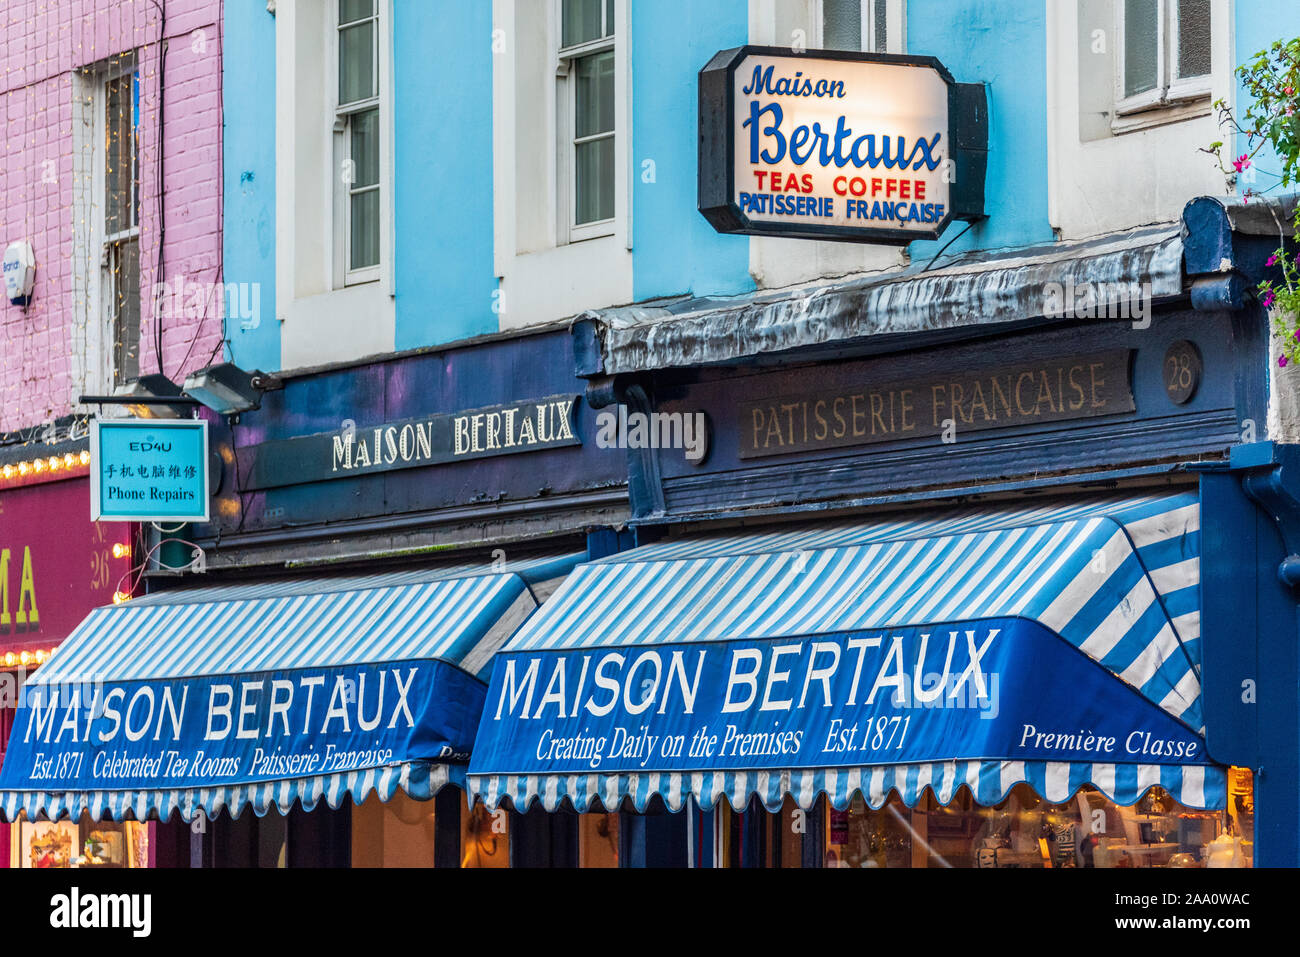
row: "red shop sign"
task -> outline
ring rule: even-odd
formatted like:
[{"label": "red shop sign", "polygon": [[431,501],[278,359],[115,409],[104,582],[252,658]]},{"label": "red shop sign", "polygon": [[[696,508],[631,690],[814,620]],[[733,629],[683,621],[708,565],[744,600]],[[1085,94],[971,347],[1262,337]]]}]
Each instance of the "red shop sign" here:
[{"label": "red shop sign", "polygon": [[88,477],[6,489],[0,493],[0,667],[5,652],[51,650],[74,629],[93,608],[110,603],[116,590],[128,587],[123,578],[132,567],[129,552],[115,559],[114,544],[128,546],[130,525],[93,523],[87,518]]}]

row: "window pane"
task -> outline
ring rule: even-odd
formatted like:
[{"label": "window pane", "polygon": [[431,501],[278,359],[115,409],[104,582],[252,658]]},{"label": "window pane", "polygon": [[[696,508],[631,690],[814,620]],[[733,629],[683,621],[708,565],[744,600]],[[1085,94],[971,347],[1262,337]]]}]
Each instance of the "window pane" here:
[{"label": "window pane", "polygon": [[112,272],[111,283],[112,295],[114,352],[114,383],[120,385],[139,374],[140,310],[140,272],[138,239],[130,239],[111,245],[109,263]]},{"label": "window pane", "polygon": [[1211,21],[1210,0],[1182,0],[1178,5],[1178,74],[1183,78],[1209,75],[1211,67],[1211,52],[1210,29]]},{"label": "window pane", "polygon": [[563,0],[562,46],[569,47],[599,39],[605,35],[602,22],[602,9],[605,0]]},{"label": "window pane", "polygon": [[345,104],[360,101],[376,95],[374,69],[374,22],[370,21],[339,31],[339,104]]},{"label": "window pane", "polygon": [[609,137],[577,145],[576,150],[576,190],[575,223],[580,225],[614,218],[615,138]]},{"label": "window pane", "polygon": [[1159,84],[1158,75],[1158,59],[1159,37],[1157,0],[1125,0],[1124,96],[1131,96],[1155,89]]},{"label": "window pane", "polygon": [[379,111],[375,109],[359,113],[353,116],[350,121],[351,155],[354,164],[352,188],[359,188],[379,184]]},{"label": "window pane", "polygon": [[874,0],[873,14],[874,22],[874,51],[883,53],[888,51],[888,39],[887,6],[886,0]]},{"label": "window pane", "polygon": [[575,125],[576,137],[580,138],[613,131],[615,127],[614,78],[614,52],[608,52],[578,60],[576,67]]},{"label": "window pane", "polygon": [[615,35],[614,22],[614,0],[606,0],[605,28],[604,33],[607,37]]},{"label": "window pane", "polygon": [[136,134],[134,92],[134,77],[127,76],[108,81],[106,85],[105,164],[105,230],[110,234],[129,229],[137,223],[137,205],[134,180],[136,169]]},{"label": "window pane", "polygon": [[339,24],[342,25],[373,16],[375,12],[374,7],[374,0],[339,0]]},{"label": "window pane", "polygon": [[351,243],[350,268],[354,270],[378,265],[380,260],[379,253],[380,226],[379,221],[379,204],[380,190],[372,189],[366,192],[355,194],[350,198],[351,208]]},{"label": "window pane", "polygon": [[823,45],[824,49],[855,51],[862,51],[861,18],[861,8],[862,0],[824,0],[823,11]]}]

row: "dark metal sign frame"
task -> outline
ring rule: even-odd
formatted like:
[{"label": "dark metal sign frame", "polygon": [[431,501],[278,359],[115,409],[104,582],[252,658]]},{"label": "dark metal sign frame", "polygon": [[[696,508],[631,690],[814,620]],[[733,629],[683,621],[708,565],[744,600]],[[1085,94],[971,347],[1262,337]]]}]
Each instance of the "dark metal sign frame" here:
[{"label": "dark metal sign frame", "polygon": [[[829,51],[810,51],[797,55],[788,48],[750,45],[719,52],[699,74],[699,159],[698,208],[719,233],[899,245],[938,238],[953,220],[977,221],[986,217],[984,208],[989,128],[985,85],[957,83],[940,61],[935,57]],[[784,57],[796,62],[823,60],[879,63],[933,69],[948,85],[949,143],[956,170],[947,213],[932,231],[811,224],[801,225],[752,221],[735,203],[735,76],[740,65],[750,56]]]}]

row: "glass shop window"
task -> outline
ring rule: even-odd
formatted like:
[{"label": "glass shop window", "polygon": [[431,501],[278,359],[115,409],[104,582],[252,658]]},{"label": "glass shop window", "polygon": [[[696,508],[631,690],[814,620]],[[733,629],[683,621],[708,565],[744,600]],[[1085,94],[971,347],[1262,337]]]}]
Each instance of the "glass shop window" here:
[{"label": "glass shop window", "polygon": [[152,823],[131,821],[115,822],[111,821],[95,822],[85,813],[79,821],[28,821],[23,814],[18,822],[6,826],[11,829],[11,867],[49,869],[111,869],[146,868],[150,866],[150,840],[154,831]]},{"label": "glass shop window", "polygon": [[616,868],[620,867],[620,816],[615,813],[590,812],[580,816],[579,835],[579,866],[583,868],[601,869]]},{"label": "glass shop window", "polygon": [[482,803],[476,803],[472,809],[467,808],[462,816],[461,845],[461,867],[475,869],[493,869],[510,867],[510,852],[511,824],[509,811],[502,809],[490,813]]},{"label": "glass shop window", "polygon": [[565,805],[550,813],[540,804],[534,804],[526,813],[510,812],[510,866],[516,868],[572,868],[578,865],[578,850],[580,826],[579,816],[570,806]]},{"label": "glass shop window", "polygon": [[444,788],[430,801],[419,801],[398,790],[386,804],[373,796],[352,809],[351,862],[353,867],[414,868],[460,867],[462,851],[462,818],[468,813],[464,793],[456,788]]},{"label": "glass shop window", "polygon": [[1085,788],[1063,804],[1049,804],[1024,784],[1014,787],[1004,802],[990,808],[973,804],[970,793],[963,788],[948,806],[940,806],[931,793],[914,809],[907,809],[894,793],[878,811],[870,809],[859,793],[843,812],[824,805],[824,867],[1077,868],[1250,867],[1253,860],[1253,780],[1249,770],[1230,770],[1228,806],[1224,811],[1202,811],[1181,806],[1163,788],[1152,788],[1135,806],[1117,806],[1095,789]]},{"label": "glass shop window", "polygon": [[718,818],[719,866],[734,868],[799,868],[804,865],[802,860],[804,837],[810,825],[808,814],[799,810],[793,799],[787,795],[780,810],[771,813],[755,796],[743,811],[734,811],[724,802],[716,811]]}]

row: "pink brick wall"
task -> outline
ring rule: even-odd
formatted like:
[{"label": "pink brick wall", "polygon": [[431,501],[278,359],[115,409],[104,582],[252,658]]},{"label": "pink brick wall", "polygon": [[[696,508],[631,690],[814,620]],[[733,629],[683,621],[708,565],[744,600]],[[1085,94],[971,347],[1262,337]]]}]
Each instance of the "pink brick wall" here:
[{"label": "pink brick wall", "polygon": [[[38,265],[34,302],[26,311],[0,299],[0,432],[38,425],[73,411],[80,383],[74,380],[74,353],[86,351],[86,309],[78,292],[77,273],[89,273],[89,282],[99,283],[98,259],[75,255],[77,196],[88,198],[93,192],[74,166],[75,72],[135,50],[141,79],[140,138],[141,373],[159,371],[151,293],[161,251],[164,282],[220,283],[221,279],[221,110],[220,0],[1,0],[0,5],[0,201],[0,248],[22,237],[32,242]],[[221,305],[213,295],[202,312],[188,309],[161,319],[161,369],[176,382],[219,352],[222,338]],[[166,12],[165,86],[160,114],[160,9]],[[157,186],[160,122],[163,168],[161,204]]]}]

